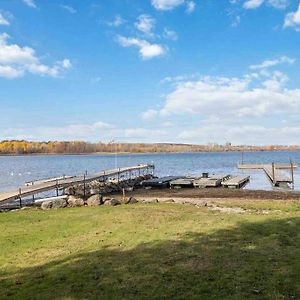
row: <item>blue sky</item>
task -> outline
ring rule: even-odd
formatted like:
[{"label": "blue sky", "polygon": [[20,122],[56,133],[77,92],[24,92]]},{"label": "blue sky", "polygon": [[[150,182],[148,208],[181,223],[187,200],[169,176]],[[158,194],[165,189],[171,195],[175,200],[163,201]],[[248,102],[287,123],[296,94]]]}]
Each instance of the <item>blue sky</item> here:
[{"label": "blue sky", "polygon": [[300,0],[77,0],[0,0],[0,139],[56,140],[121,141],[135,142],[224,143],[228,141],[234,144],[299,144],[300,128]]}]

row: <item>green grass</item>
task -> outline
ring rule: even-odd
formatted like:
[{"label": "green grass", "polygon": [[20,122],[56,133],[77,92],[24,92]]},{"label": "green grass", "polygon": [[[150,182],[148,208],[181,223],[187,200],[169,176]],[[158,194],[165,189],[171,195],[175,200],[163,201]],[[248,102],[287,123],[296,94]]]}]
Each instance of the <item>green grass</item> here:
[{"label": "green grass", "polygon": [[[114,207],[76,208],[47,211],[32,210],[4,213],[0,213],[0,299],[300,299],[300,210],[297,202],[289,201],[259,202],[231,201],[227,203],[218,201],[218,205],[223,206],[251,208],[251,213],[241,214],[227,214],[187,205],[169,204],[147,204],[125,205]],[[269,209],[269,214],[262,214],[261,209]]]}]

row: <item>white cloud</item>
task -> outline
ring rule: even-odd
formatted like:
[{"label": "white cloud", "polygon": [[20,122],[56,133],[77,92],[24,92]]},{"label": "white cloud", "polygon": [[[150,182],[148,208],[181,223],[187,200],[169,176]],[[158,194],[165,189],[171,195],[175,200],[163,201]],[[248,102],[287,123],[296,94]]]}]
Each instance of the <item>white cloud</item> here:
[{"label": "white cloud", "polygon": [[297,10],[298,11],[288,13],[285,18],[284,25],[285,28],[290,27],[294,28],[296,31],[300,31],[300,3]]},{"label": "white cloud", "polygon": [[153,31],[155,27],[155,21],[151,16],[143,14],[138,17],[138,21],[135,24],[135,26],[138,30],[147,35],[153,35]]},{"label": "white cloud", "polygon": [[151,0],[152,4],[157,10],[161,10],[165,11],[174,9],[176,7],[181,5],[185,3],[185,0]]},{"label": "white cloud", "polygon": [[116,15],[114,20],[111,22],[107,22],[107,25],[113,27],[118,27],[125,23],[125,21],[120,15]]},{"label": "white cloud", "polygon": [[289,4],[290,0],[268,0],[268,4],[275,8],[280,9],[285,9]]},{"label": "white cloud", "polygon": [[67,5],[60,5],[60,7],[72,14],[78,13],[77,12],[77,10],[71,6]]},{"label": "white cloud", "polygon": [[243,5],[244,8],[247,9],[255,9],[261,6],[265,3],[268,5],[273,7],[277,9],[285,9],[289,4],[289,0],[246,0]]},{"label": "white cloud", "polygon": [[239,26],[241,21],[241,17],[239,16],[235,16],[235,17],[231,24],[232,27],[238,27]]},{"label": "white cloud", "polygon": [[9,26],[10,24],[10,22],[5,18],[1,12],[0,13],[0,25]]},{"label": "white cloud", "polygon": [[296,113],[300,113],[300,89],[288,89],[284,86],[288,78],[285,74],[275,71],[266,78],[261,75],[258,79],[256,75],[249,74],[241,78],[213,77],[203,77],[195,81],[191,81],[181,82],[176,85],[174,90],[166,96],[164,107],[161,111],[161,115],[183,114],[198,115],[205,118],[216,116],[240,118],[249,117],[259,117],[272,114]]},{"label": "white cloud", "polygon": [[254,69],[263,69],[275,66],[281,64],[285,63],[292,64],[296,61],[295,60],[286,56],[283,56],[277,59],[271,60],[266,60],[260,64],[256,65],[252,65],[251,64],[250,69],[256,70]]},{"label": "white cloud", "polygon": [[24,3],[28,6],[33,8],[37,8],[36,4],[35,4],[34,0],[23,0]]},{"label": "white cloud", "polygon": [[29,47],[22,47],[16,44],[11,44],[8,42],[9,36],[5,33],[0,34],[0,76],[10,79],[21,77],[27,72],[34,74],[42,75],[46,75],[54,77],[58,77],[63,70],[71,68],[71,64],[70,60],[66,59],[56,62],[53,66],[49,66],[41,63],[39,59],[36,55],[35,50]]},{"label": "white cloud", "polygon": [[254,9],[260,7],[264,2],[264,0],[248,0],[244,3],[243,7],[247,9]]},{"label": "white cloud", "polygon": [[69,59],[64,59],[64,60],[60,62],[62,67],[65,69],[69,69],[73,66],[72,65]]},{"label": "white cloud", "polygon": [[156,57],[165,55],[167,53],[167,49],[163,46],[159,44],[152,44],[145,40],[143,40],[135,38],[127,38],[122,36],[118,36],[117,38],[117,42],[123,47],[129,47],[134,46],[138,48],[139,48],[139,52],[142,59],[150,59]]},{"label": "white cloud", "polygon": [[187,5],[187,10],[186,8],[187,13],[191,13],[195,10],[196,6],[196,3],[193,1],[189,1],[185,4]]},{"label": "white cloud", "polygon": [[0,65],[0,77],[3,77],[9,79],[13,79],[18,77],[22,77],[24,75],[24,71],[23,70],[19,70],[14,68],[10,66],[4,66]]},{"label": "white cloud", "polygon": [[168,29],[166,28],[164,28],[163,35],[165,38],[175,41],[178,39],[178,36],[176,32]]},{"label": "white cloud", "polygon": [[152,120],[158,115],[158,112],[157,111],[153,109],[150,109],[146,111],[141,114],[141,117],[142,119],[147,121]]}]

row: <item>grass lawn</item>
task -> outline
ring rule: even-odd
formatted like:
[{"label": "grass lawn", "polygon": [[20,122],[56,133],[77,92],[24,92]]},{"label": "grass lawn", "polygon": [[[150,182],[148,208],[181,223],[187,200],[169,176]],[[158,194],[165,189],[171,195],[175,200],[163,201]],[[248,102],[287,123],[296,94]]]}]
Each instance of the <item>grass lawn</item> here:
[{"label": "grass lawn", "polygon": [[34,210],[0,213],[0,299],[300,299],[300,205],[295,201],[243,201],[233,200],[229,202],[218,201],[219,206],[242,207],[250,210],[243,214],[225,213],[188,205],[172,204],[138,204],[113,207],[104,206],[63,209],[48,211]]}]

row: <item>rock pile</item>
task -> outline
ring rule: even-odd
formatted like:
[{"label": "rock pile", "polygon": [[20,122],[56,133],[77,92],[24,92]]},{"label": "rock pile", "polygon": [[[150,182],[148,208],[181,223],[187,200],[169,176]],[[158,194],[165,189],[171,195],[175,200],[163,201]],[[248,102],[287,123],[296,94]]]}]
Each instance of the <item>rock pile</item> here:
[{"label": "rock pile", "polygon": [[122,189],[128,190],[128,191],[140,186],[140,183],[144,180],[150,179],[154,176],[150,175],[145,175],[143,176],[139,176],[133,179],[120,180],[118,183],[117,180],[112,180],[104,182],[102,181],[93,181],[85,184],[80,184],[69,187],[65,189],[65,194],[69,195],[78,196],[89,196],[97,194],[108,194],[114,192],[122,191]]}]

